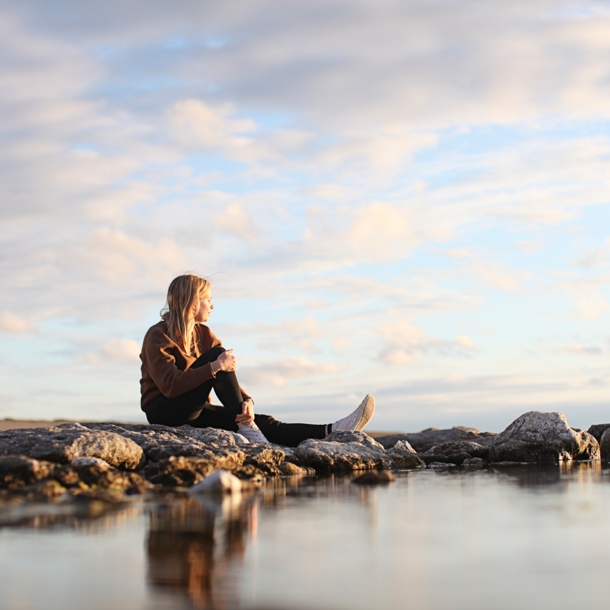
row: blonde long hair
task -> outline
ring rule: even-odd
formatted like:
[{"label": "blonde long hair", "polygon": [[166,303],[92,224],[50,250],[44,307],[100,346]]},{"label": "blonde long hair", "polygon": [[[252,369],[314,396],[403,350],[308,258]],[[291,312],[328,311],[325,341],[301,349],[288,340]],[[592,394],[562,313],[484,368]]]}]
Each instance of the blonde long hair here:
[{"label": "blonde long hair", "polygon": [[195,317],[194,310],[197,300],[204,294],[210,290],[210,282],[196,275],[186,274],[177,277],[171,282],[168,289],[166,305],[161,312],[161,316],[167,323],[169,337],[182,348],[187,355],[191,355],[195,344],[193,339],[195,324]]}]

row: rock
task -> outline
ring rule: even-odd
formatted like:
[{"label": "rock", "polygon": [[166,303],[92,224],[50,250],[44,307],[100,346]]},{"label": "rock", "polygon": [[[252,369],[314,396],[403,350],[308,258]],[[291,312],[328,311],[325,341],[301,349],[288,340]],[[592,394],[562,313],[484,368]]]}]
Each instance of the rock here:
[{"label": "rock", "polygon": [[606,430],[610,428],[610,424],[594,424],[596,425],[591,425],[587,431],[590,434],[595,437],[597,441],[601,443],[602,436]]},{"label": "rock", "polygon": [[443,462],[432,462],[427,465],[428,468],[433,469],[446,469],[451,468],[456,466],[457,465],[453,463]]},{"label": "rock", "polygon": [[392,460],[392,467],[399,469],[412,469],[425,468],[425,464],[407,441],[398,441],[388,453],[388,457]]},{"label": "rock", "polygon": [[400,433],[378,437],[376,440],[383,445],[386,449],[390,449],[398,441],[408,441],[419,454],[428,451],[431,447],[442,443],[466,440],[472,440],[482,445],[487,445],[491,443],[495,434],[488,432],[481,432],[474,428],[469,428],[461,426],[457,426],[452,428],[439,430],[435,428],[430,428],[417,433]]},{"label": "rock", "polygon": [[278,466],[280,471],[284,476],[306,476],[315,475],[315,470],[308,468],[302,467],[290,462],[284,462]]},{"label": "rock", "polygon": [[53,465],[47,462],[43,462],[24,456],[5,456],[0,458],[0,488],[7,488],[12,489],[23,488],[48,477]]},{"label": "rock", "polygon": [[103,423],[91,423],[83,425],[91,430],[107,432],[117,434],[132,441],[140,446],[148,460],[156,462],[172,457],[198,457],[212,460],[215,456],[228,457],[232,454],[241,454],[240,447],[246,448],[249,444],[240,444],[237,433],[213,428],[195,428],[188,425],[177,427],[170,427],[153,424],[149,425],[108,424]]},{"label": "rock", "polygon": [[441,443],[430,448],[426,453],[433,455],[444,455],[448,456],[458,454],[470,454],[466,457],[476,457],[487,458],[489,452],[489,448],[484,446],[479,443],[472,441],[453,441],[449,442]]},{"label": "rock", "polygon": [[272,448],[268,445],[259,444],[248,447],[242,447],[245,451],[247,457],[244,463],[253,465],[259,469],[267,475],[278,476],[282,474],[279,466],[285,461],[285,454],[281,450]]},{"label": "rock", "polygon": [[603,433],[601,439],[600,446],[601,456],[603,460],[607,462],[610,461],[610,428]]},{"label": "rock", "polygon": [[387,470],[381,471],[370,471],[355,478],[350,482],[359,485],[379,485],[388,484],[394,481],[395,477]]},{"label": "rock", "polygon": [[521,415],[502,432],[495,437],[489,451],[489,461],[493,463],[500,462],[523,462],[556,463],[561,461],[578,460],[600,459],[600,449],[597,441],[590,433],[573,430],[569,425],[564,415],[556,412],[549,413],[533,411]]},{"label": "rock", "polygon": [[206,493],[221,494],[227,493],[231,494],[240,493],[242,489],[242,481],[231,473],[225,470],[217,470],[203,479],[189,490],[189,495],[208,494]]},{"label": "rock", "polygon": [[111,466],[105,461],[99,458],[95,457],[78,457],[71,461],[70,465],[76,468],[85,468],[96,467],[101,470],[106,471],[110,470]]},{"label": "rock", "polygon": [[366,470],[376,468],[390,468],[393,461],[387,456],[383,447],[369,436],[361,432],[336,432],[330,434],[323,440],[309,439],[301,443],[295,450],[295,454],[301,464],[321,471],[354,470]]},{"label": "rock", "polygon": [[480,468],[484,466],[484,461],[482,458],[478,457],[473,457],[471,458],[465,459],[462,463],[463,466],[466,466],[472,468]]},{"label": "rock", "polygon": [[27,491],[31,493],[39,499],[53,499],[65,493],[68,490],[55,480],[43,480],[27,488]]},{"label": "rock", "polygon": [[64,424],[59,426],[46,428],[16,429],[0,432],[0,455],[22,455],[39,460],[61,463],[68,463],[79,457],[99,457],[114,466],[133,470],[143,465],[145,458],[141,447],[129,439],[117,434],[100,430],[93,431],[79,424]]},{"label": "rock", "polygon": [[[207,458],[200,458],[180,456],[173,456],[151,464],[147,467],[145,472],[148,479],[151,483],[168,487],[189,487],[197,483],[215,470],[234,470],[242,465],[247,456],[239,450],[226,456],[214,456]],[[257,470],[253,465],[252,469]]]}]

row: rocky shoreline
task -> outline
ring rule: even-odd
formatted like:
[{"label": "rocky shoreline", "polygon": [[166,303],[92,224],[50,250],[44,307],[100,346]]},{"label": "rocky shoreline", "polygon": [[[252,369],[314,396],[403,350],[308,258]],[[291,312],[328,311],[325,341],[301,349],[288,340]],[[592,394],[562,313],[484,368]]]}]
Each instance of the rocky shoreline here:
[{"label": "rocky shoreline", "polygon": [[199,429],[186,426],[175,428],[157,425],[137,425],[102,423],[70,423],[44,428],[21,428],[0,432],[0,502],[47,501],[80,501],[90,499],[119,502],[129,497],[154,492],[181,491],[205,488],[205,478],[220,471],[231,473],[231,480],[216,476],[217,489],[234,489],[236,478],[242,488],[257,488],[267,479],[284,476],[311,476],[328,472],[377,471],[384,474],[365,477],[364,484],[392,480],[388,471],[408,469],[483,468],[490,464],[554,464],[571,461],[610,461],[610,424],[592,425],[587,432],[570,427],[562,413],[546,413],[533,411],[520,416],[499,434],[459,426],[445,430],[429,429],[416,433],[390,434],[374,439],[362,432],[336,432],[321,440],[310,439],[293,448],[251,443],[237,433],[209,428]]}]

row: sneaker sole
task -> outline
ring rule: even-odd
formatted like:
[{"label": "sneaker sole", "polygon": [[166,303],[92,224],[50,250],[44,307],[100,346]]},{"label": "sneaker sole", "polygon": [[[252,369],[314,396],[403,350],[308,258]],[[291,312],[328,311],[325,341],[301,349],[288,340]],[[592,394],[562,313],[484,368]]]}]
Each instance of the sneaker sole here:
[{"label": "sneaker sole", "polygon": [[366,396],[361,404],[362,412],[358,422],[354,429],[358,431],[362,431],[371,419],[374,413],[375,407],[375,402],[373,396],[369,395]]}]

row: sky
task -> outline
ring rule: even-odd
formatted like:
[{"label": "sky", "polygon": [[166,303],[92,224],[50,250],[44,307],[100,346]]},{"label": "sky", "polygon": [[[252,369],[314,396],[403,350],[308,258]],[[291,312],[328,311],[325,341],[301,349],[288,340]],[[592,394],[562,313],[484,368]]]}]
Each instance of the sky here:
[{"label": "sky", "polygon": [[610,7],[607,2],[546,0],[207,0],[104,0],[0,0],[0,342],[0,418],[145,421],[139,406],[139,353],[145,330],[158,321],[170,279],[189,271],[212,281],[215,308],[208,325],[237,356],[240,383],[254,397],[256,411],[289,421],[325,423],[347,415],[370,392],[378,408],[370,429],[411,431],[459,424],[497,432],[528,410],[560,411],[578,428],[610,420]]}]

